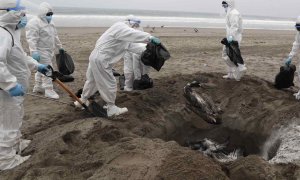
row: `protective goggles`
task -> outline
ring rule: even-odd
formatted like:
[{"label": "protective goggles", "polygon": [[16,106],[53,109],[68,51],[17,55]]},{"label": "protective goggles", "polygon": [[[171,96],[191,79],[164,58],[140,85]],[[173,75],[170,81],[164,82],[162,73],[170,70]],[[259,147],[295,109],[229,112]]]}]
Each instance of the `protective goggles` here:
[{"label": "protective goggles", "polygon": [[53,16],[54,13],[53,12],[49,12],[45,15],[48,16]]},{"label": "protective goggles", "polygon": [[228,8],[229,7],[228,4],[222,4],[223,9],[224,8]]},{"label": "protective goggles", "polygon": [[222,3],[222,7],[224,8],[228,8],[229,5],[224,1]]},{"label": "protective goggles", "polygon": [[16,0],[16,7],[12,8],[5,9],[8,11],[19,11],[27,9],[24,7],[26,6],[21,6],[21,0]]},{"label": "protective goggles", "polygon": [[300,23],[297,23],[295,26],[295,27],[299,32],[300,30]]},{"label": "protective goggles", "polygon": [[[17,10],[12,10],[4,9],[8,12],[11,11],[12,12],[16,15],[22,17],[26,16],[26,11],[25,10],[21,10],[15,11]],[[2,10],[1,8],[0,10]]]},{"label": "protective goggles", "polygon": [[142,22],[139,20],[129,20],[130,24],[140,24]]}]

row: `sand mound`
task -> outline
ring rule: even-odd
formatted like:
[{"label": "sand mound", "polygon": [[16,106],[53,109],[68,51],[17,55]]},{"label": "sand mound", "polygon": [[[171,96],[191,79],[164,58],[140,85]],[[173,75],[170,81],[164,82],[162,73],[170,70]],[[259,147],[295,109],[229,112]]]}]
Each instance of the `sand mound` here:
[{"label": "sand mound", "polygon": [[[284,179],[296,179],[299,167],[295,165],[283,165],[279,167],[269,164],[263,159],[258,157],[261,152],[263,145],[274,129],[290,124],[290,119],[299,116],[300,103],[296,101],[290,92],[280,91],[273,88],[272,84],[262,80],[247,77],[241,82],[222,80],[220,74],[197,74],[191,75],[171,77],[157,80],[153,89],[128,93],[120,92],[117,98],[117,105],[128,107],[129,113],[120,117],[108,119],[94,118],[85,113],[76,111],[72,108],[63,105],[49,104],[48,109],[41,114],[34,113],[33,105],[34,101],[30,102],[27,111],[26,121],[23,128],[25,137],[33,140],[31,144],[22,154],[32,154],[31,159],[13,170],[1,172],[0,179],[137,179],[237,179],[241,177],[248,179],[258,179],[264,175],[270,173],[266,177]],[[194,79],[206,84],[204,86],[195,90],[206,94],[212,98],[213,102],[223,110],[221,125],[212,125],[208,124],[186,106],[186,101],[183,95],[183,87]],[[190,141],[198,140],[208,138],[221,143],[229,139],[228,150],[242,148],[245,156],[252,155],[228,164],[222,164],[184,146]]]}]

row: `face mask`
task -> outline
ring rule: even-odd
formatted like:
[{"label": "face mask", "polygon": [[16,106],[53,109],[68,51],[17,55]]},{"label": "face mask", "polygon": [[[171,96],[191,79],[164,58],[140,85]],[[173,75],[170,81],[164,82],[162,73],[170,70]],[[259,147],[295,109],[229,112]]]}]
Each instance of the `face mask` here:
[{"label": "face mask", "polygon": [[52,19],[52,16],[46,16],[46,19],[48,23],[50,23]]},{"label": "face mask", "polygon": [[224,7],[226,14],[228,11],[228,7],[227,7],[225,9]]},{"label": "face mask", "polygon": [[27,24],[27,16],[22,16],[20,21],[17,25],[17,29],[21,29],[25,27]]},{"label": "face mask", "polygon": [[300,32],[300,23],[297,23],[295,26],[295,28],[298,29],[296,30]]}]

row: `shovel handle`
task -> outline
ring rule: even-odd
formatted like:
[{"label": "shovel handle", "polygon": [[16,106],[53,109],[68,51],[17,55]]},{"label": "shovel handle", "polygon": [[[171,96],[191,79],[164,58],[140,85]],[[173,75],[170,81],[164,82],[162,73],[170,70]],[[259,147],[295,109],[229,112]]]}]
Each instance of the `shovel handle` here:
[{"label": "shovel handle", "polygon": [[72,98],[80,103],[84,108],[88,110],[88,106],[87,108],[86,104],[83,103],[70,89],[58,79],[55,79],[54,82],[55,82],[65,90]]}]

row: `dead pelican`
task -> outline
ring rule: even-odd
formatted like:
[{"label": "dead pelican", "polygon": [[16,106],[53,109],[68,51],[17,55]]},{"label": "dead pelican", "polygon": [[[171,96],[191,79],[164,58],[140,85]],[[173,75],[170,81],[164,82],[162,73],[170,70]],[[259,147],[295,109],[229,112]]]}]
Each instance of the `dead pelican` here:
[{"label": "dead pelican", "polygon": [[188,102],[187,104],[188,108],[199,115],[202,119],[211,124],[220,124],[221,120],[220,115],[221,109],[215,105],[209,97],[203,93],[201,94],[196,93],[192,88],[193,87],[200,87],[200,83],[196,81],[189,83],[184,87],[184,95]]}]

